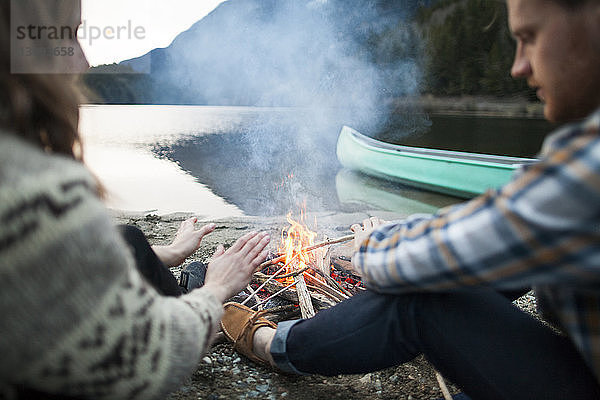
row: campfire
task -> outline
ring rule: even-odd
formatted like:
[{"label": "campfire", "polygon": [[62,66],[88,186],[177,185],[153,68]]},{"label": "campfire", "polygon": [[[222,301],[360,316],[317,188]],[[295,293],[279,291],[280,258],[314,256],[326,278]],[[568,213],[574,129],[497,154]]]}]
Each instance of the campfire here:
[{"label": "campfire", "polygon": [[[299,220],[292,219],[290,214],[286,215],[289,226],[281,231],[281,239],[274,257],[260,265],[260,271],[255,274],[252,282],[247,289],[248,295],[241,304],[249,303],[250,308],[264,310],[270,302],[279,299],[287,300],[287,305],[279,305],[265,309],[274,316],[290,310],[294,315],[299,307],[302,318],[310,318],[321,309],[330,307],[365,289],[359,276],[351,267],[350,260],[343,256],[331,257],[331,249],[333,245],[350,241],[354,235],[331,239],[324,237],[317,242],[318,234],[309,229],[305,221],[305,213],[301,212]],[[444,379],[439,372],[435,370],[435,376],[444,398],[450,400],[452,397]],[[343,261],[348,268],[344,268],[338,261]],[[281,320],[288,318],[279,316],[274,319]]]},{"label": "campfire", "polygon": [[[261,265],[252,282],[247,289],[248,297],[241,302],[254,309],[283,309],[295,311],[299,306],[302,318],[313,317],[318,310],[330,307],[348,298],[358,291],[364,290],[359,276],[350,269],[344,268],[343,263],[347,268],[349,259],[342,257],[331,257],[332,246],[352,240],[355,236],[351,235],[333,239],[323,237],[318,240],[318,233],[311,230],[306,223],[304,209],[297,220],[293,219],[290,212],[287,216],[288,227],[282,229],[280,241],[277,246],[277,253]],[[271,307],[276,303],[278,307]],[[282,307],[282,302],[287,304]]]}]

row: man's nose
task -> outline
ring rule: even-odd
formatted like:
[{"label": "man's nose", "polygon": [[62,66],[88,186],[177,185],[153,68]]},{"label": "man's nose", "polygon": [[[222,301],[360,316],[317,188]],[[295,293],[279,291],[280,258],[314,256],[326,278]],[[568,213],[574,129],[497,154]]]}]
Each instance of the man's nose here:
[{"label": "man's nose", "polygon": [[511,74],[513,78],[521,78],[528,77],[532,72],[530,63],[527,57],[517,52],[511,69]]}]

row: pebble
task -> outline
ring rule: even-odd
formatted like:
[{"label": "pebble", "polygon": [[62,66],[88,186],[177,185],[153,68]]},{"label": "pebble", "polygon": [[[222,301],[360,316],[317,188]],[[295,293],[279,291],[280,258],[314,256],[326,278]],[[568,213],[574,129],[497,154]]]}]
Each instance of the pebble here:
[{"label": "pebble", "polygon": [[241,358],[237,357],[237,358],[233,360],[234,365],[235,363],[239,363],[241,360]]},{"label": "pebble", "polygon": [[378,379],[377,379],[374,384],[375,388],[377,391],[381,392],[382,388],[382,384],[380,380]]},{"label": "pebble", "polygon": [[282,394],[281,392],[281,397],[287,397],[288,395],[288,393],[287,392],[283,392]]},{"label": "pebble", "polygon": [[212,364],[212,360],[211,358],[207,356],[208,357],[205,357],[201,360],[204,362],[208,364]]},{"label": "pebble", "polygon": [[234,374],[238,374],[240,373],[240,369],[236,367],[237,368],[234,368],[230,371]]},{"label": "pebble", "polygon": [[248,377],[246,380],[246,382],[249,384],[257,382],[255,381],[257,380],[251,377]]},{"label": "pebble", "polygon": [[182,386],[179,390],[183,392],[183,393],[187,393],[190,392],[191,388],[188,386]]},{"label": "pebble", "polygon": [[359,381],[364,384],[372,382],[371,381],[371,374],[369,373],[360,378]]},{"label": "pebble", "polygon": [[260,385],[256,385],[256,390],[262,393],[266,392],[269,388],[269,385],[267,384],[264,384]]},{"label": "pebble", "polygon": [[252,390],[253,391],[249,391],[247,394],[248,397],[257,397],[259,394],[259,392]]}]

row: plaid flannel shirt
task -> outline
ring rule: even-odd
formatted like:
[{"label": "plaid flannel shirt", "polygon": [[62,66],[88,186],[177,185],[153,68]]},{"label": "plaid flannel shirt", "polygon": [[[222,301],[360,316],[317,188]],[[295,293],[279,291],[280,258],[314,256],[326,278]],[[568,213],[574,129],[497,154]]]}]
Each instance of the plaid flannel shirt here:
[{"label": "plaid flannel shirt", "polygon": [[443,209],[432,216],[414,216],[403,221],[380,226],[365,240],[353,259],[369,289],[384,293],[402,293],[418,291],[444,291],[478,285],[482,285],[500,290],[534,287],[541,313],[557,323],[569,335],[600,381],[600,109],[585,121],[562,128],[547,138],[542,149],[539,162],[520,169],[509,183],[500,189],[492,190],[468,202]]}]

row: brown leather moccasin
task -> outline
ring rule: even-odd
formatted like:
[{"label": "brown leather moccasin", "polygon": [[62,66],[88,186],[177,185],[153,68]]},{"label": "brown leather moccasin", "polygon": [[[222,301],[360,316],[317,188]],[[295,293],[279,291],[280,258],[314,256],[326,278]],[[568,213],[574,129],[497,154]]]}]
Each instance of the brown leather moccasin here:
[{"label": "brown leather moccasin", "polygon": [[257,329],[264,326],[270,327],[276,329],[276,324],[262,317],[266,313],[262,311],[255,311],[245,306],[235,302],[224,303],[224,314],[221,323],[221,327],[225,335],[230,341],[234,343],[234,349],[250,359],[258,363],[267,364],[266,362],[255,355],[253,351],[253,338]]}]

